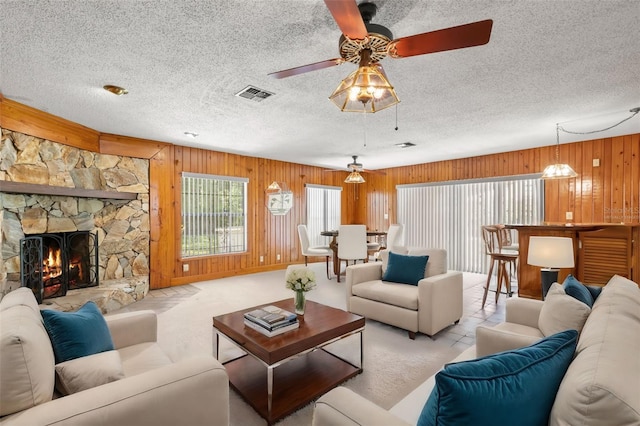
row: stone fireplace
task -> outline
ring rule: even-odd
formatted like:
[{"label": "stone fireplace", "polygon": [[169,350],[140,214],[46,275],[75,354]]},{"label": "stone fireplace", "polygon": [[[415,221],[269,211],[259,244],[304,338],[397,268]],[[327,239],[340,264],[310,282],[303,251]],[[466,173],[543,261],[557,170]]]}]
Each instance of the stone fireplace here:
[{"label": "stone fireplace", "polygon": [[[43,276],[41,280],[43,303],[53,304],[56,309],[69,310],[76,309],[89,299],[95,301],[105,313],[140,299],[149,291],[149,203],[148,160],[95,153],[4,129],[0,146],[0,245],[2,256],[0,267],[0,298],[8,292],[23,285],[23,274]],[[78,279],[80,265],[72,263],[70,258],[60,260],[60,267],[48,265],[49,248],[64,244],[84,245],[89,252],[88,261],[93,267],[91,279]],[[30,256],[36,256],[39,266],[25,272],[21,257],[21,250],[28,250]],[[66,278],[54,277],[45,270],[68,269]],[[42,248],[43,263],[40,264],[38,246]],[[66,284],[67,294],[62,296]]]}]

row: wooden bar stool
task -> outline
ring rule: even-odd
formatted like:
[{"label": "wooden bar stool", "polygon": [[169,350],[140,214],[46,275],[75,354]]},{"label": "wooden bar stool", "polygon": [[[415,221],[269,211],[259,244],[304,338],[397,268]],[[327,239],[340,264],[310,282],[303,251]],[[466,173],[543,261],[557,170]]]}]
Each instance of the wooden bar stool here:
[{"label": "wooden bar stool", "polygon": [[498,242],[500,237],[498,228],[494,226],[482,226],[483,239],[485,244],[486,255],[490,256],[490,266],[488,274],[487,281],[484,291],[482,303],[482,307],[484,307],[486,300],[493,271],[496,264],[498,265],[497,276],[497,284],[495,300],[497,303],[503,282],[508,296],[512,295],[510,274],[507,270],[507,265],[516,267],[518,256],[518,252],[501,252],[498,247],[500,246]]}]

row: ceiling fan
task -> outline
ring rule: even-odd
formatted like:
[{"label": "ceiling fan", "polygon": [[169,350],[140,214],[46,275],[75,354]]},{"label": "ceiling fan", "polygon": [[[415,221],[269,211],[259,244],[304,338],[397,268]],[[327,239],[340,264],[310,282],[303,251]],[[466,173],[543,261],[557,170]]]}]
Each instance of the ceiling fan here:
[{"label": "ceiling fan", "polygon": [[[385,175],[387,174],[381,171],[372,170],[368,170],[363,168],[363,164],[357,161],[358,156],[353,154],[353,162],[347,164],[346,171],[350,173],[345,180],[346,183],[364,183],[365,181],[359,173],[371,173]],[[344,171],[341,169],[328,169],[324,171],[332,172],[339,171]]]},{"label": "ceiling fan", "polygon": [[[268,74],[279,79],[331,67],[347,62],[358,64],[360,68],[365,67],[373,67],[386,78],[379,62],[386,57],[402,58],[483,45],[489,42],[493,21],[485,20],[425,33],[394,39],[391,30],[381,25],[371,23],[371,19],[376,15],[377,7],[374,3],[368,2],[357,4],[355,0],[323,0],[342,32],[339,42],[340,57],[297,67]],[[366,105],[367,101],[363,99],[354,99]],[[347,82],[349,77],[340,84]],[[395,96],[395,103],[399,102]],[[370,93],[372,99],[374,94]]]}]

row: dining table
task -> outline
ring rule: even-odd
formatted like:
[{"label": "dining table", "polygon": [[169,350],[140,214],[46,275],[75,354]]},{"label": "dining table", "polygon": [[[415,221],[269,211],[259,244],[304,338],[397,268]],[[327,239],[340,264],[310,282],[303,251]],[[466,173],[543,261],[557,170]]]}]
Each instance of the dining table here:
[{"label": "dining table", "polygon": [[[333,252],[333,269],[336,276],[340,273],[340,264],[338,256],[338,244],[337,240],[338,234],[338,230],[330,230],[326,231],[321,231],[320,234],[327,237],[333,237],[329,245]],[[367,230],[365,234],[369,237],[375,237],[377,238],[386,237],[386,231],[371,230]],[[381,246],[385,246],[382,243]]]}]

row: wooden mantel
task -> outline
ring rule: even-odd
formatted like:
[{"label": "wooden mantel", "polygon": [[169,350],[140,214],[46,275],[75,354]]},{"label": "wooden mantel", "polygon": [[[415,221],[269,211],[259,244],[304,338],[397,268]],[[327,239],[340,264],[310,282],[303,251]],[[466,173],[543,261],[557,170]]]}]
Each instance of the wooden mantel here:
[{"label": "wooden mantel", "polygon": [[586,284],[603,285],[615,274],[627,277],[635,282],[640,284],[640,250],[637,245],[640,240],[640,224],[614,224],[610,223],[596,224],[561,224],[550,223],[537,225],[504,225],[510,229],[518,230],[519,240],[518,293],[521,297],[542,299],[540,268],[527,264],[529,237],[534,236],[555,236],[572,238],[576,260],[575,268],[561,269],[557,281],[562,282],[567,275],[571,274]]},{"label": "wooden mantel", "polygon": [[95,190],[37,184],[8,181],[0,181],[0,192],[11,193],[62,196],[89,198],[106,199],[133,200],[137,198],[137,194],[133,193],[113,191]]}]

